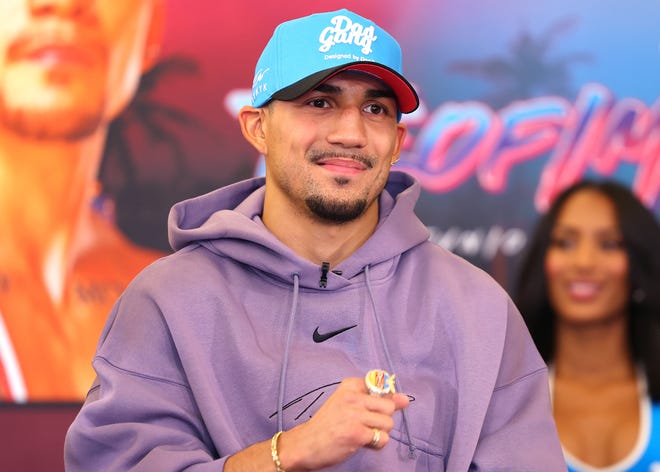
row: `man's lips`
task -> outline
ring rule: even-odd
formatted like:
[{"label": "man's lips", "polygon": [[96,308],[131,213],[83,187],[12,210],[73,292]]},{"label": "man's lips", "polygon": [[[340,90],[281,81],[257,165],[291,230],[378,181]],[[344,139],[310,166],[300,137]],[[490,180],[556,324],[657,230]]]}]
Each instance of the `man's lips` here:
[{"label": "man's lips", "polygon": [[318,160],[316,164],[331,172],[346,173],[358,173],[366,170],[369,166],[358,160],[351,158],[346,158],[332,157]]},{"label": "man's lips", "polygon": [[51,45],[32,50],[21,59],[33,62],[38,62],[46,66],[54,66],[62,64],[77,64],[90,66],[96,62],[93,54],[81,47],[66,45]]},{"label": "man's lips", "polygon": [[364,171],[372,167],[367,160],[365,163],[362,158],[347,157],[339,156],[329,156],[324,158],[315,159],[314,163],[319,166],[331,172],[336,172],[346,174],[356,174]]},{"label": "man's lips", "polygon": [[105,52],[103,45],[96,36],[79,34],[73,35],[44,34],[44,36],[33,35],[20,37],[9,46],[8,53],[8,60],[18,62],[23,61],[38,62],[48,66],[63,64],[76,64],[89,66],[98,63],[103,59]]}]

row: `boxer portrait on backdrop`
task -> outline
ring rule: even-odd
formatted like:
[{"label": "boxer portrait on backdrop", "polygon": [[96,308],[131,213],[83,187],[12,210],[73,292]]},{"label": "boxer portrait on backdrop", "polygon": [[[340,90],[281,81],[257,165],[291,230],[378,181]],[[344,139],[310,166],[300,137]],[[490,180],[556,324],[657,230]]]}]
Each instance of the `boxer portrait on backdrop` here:
[{"label": "boxer portrait on backdrop", "polygon": [[0,13],[0,401],[82,401],[94,376],[90,361],[109,308],[133,276],[161,253],[134,245],[113,225],[111,205],[98,205],[100,190],[97,178],[109,124],[125,108],[135,94],[140,77],[158,57],[164,10],[163,0],[1,0]]}]

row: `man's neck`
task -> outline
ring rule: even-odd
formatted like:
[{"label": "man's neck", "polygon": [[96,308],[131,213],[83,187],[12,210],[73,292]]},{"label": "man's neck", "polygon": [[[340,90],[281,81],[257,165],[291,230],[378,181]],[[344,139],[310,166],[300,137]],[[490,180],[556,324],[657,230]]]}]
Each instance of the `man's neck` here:
[{"label": "man's neck", "polygon": [[292,211],[281,211],[281,209],[272,209],[265,205],[263,219],[264,223],[276,237],[300,256],[312,262],[320,265],[324,262],[330,262],[330,267],[334,267],[347,258],[366,242],[373,233],[378,222],[378,205],[376,202],[365,214],[353,221],[342,223],[323,222],[308,215],[296,214]]},{"label": "man's neck", "polygon": [[[66,254],[74,236],[89,216],[90,201],[96,191],[96,179],[105,136],[100,134],[78,141],[46,141],[26,139],[0,129],[0,220],[5,228],[0,234],[0,240],[5,247],[19,253],[24,252],[32,258],[43,261],[54,258],[62,258],[62,250]],[[54,257],[53,251],[61,254]]]}]

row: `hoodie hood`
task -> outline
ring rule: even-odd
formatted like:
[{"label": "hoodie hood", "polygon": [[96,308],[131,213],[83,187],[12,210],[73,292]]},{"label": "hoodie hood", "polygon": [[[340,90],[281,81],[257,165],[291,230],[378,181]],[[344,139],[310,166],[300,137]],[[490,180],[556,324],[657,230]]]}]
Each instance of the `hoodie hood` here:
[{"label": "hoodie hood", "polygon": [[[270,274],[274,277],[290,282],[292,273],[300,274],[301,287],[318,288],[319,266],[300,257],[276,238],[264,225],[261,219],[265,192],[265,178],[252,178],[176,204],[170,211],[168,223],[170,245],[176,251],[192,244],[202,245],[214,253],[229,256],[233,259]],[[414,214],[413,210],[420,193],[420,186],[411,175],[393,170],[379,199],[379,223],[373,235],[351,257],[331,269],[341,272],[341,277],[331,273],[328,282],[328,289],[339,288],[363,270],[366,265],[374,266],[392,259],[411,248],[427,240],[429,236],[428,230]]]}]

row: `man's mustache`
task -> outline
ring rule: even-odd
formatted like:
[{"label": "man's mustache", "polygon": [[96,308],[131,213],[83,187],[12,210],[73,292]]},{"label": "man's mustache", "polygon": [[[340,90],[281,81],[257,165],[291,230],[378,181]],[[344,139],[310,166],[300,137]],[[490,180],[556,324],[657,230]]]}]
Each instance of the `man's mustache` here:
[{"label": "man's mustache", "polygon": [[359,162],[368,168],[373,168],[375,163],[377,160],[375,157],[356,153],[349,153],[334,151],[310,151],[307,157],[311,163],[317,163],[324,160],[334,158],[339,158],[350,159]]}]

